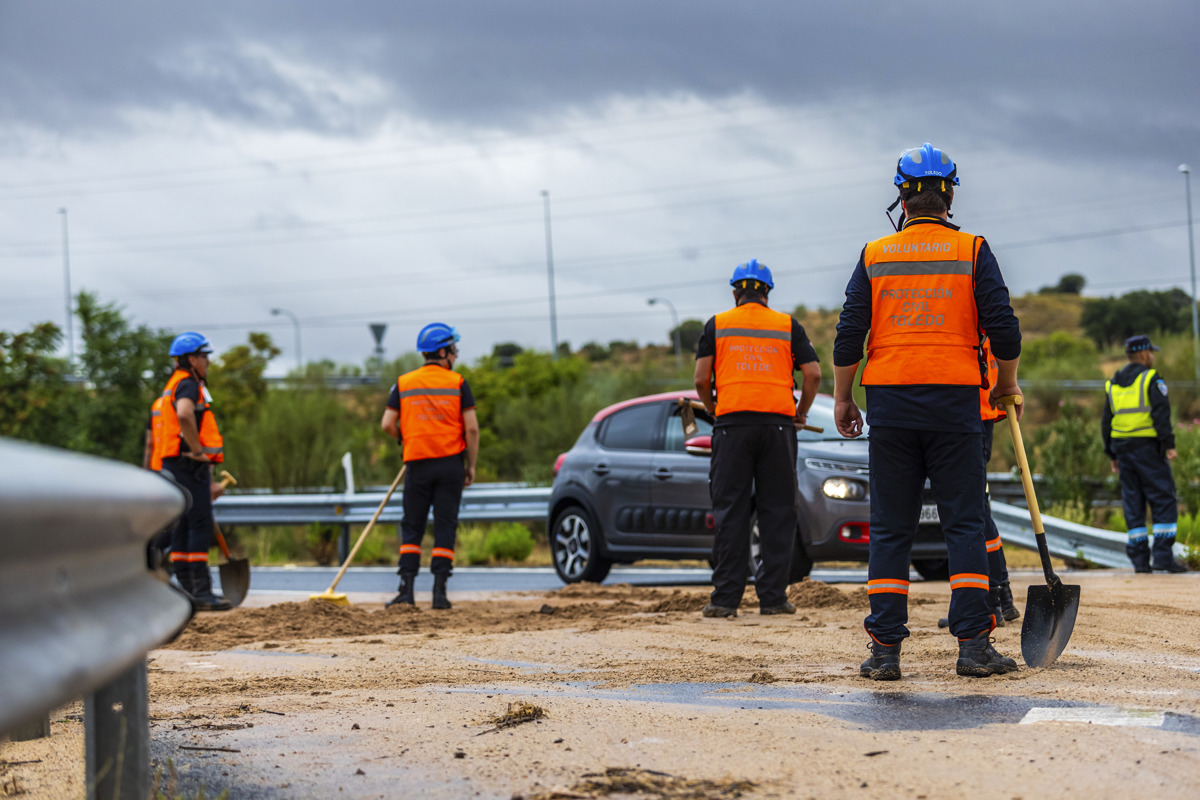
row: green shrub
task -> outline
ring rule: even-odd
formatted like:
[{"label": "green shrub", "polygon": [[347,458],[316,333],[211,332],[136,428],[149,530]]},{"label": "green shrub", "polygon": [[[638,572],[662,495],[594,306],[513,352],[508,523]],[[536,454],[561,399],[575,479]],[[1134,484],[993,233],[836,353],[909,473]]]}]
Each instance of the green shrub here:
[{"label": "green shrub", "polygon": [[1104,454],[1102,441],[1096,418],[1087,408],[1072,402],[1062,402],[1059,418],[1050,424],[1041,426],[1034,432],[1030,468],[1041,475],[1050,503],[1074,503],[1089,507],[1096,488],[1104,484],[1111,473],[1109,461]]},{"label": "green shrub", "polygon": [[1092,522],[1092,516],[1090,507],[1078,501],[1069,501],[1055,504],[1046,510],[1045,515],[1051,517],[1078,524],[1091,526]]},{"label": "green shrub", "polygon": [[468,525],[459,527],[456,540],[455,553],[457,562],[466,565],[473,565],[488,564],[490,557],[486,544],[487,533],[484,527],[476,525]]},{"label": "green shrub", "polygon": [[1171,464],[1176,486],[1178,500],[1188,512],[1194,514],[1200,511],[1200,424],[1181,424],[1175,430],[1177,457]]},{"label": "green shrub", "polygon": [[525,525],[513,522],[497,524],[486,536],[486,548],[488,555],[497,560],[521,562],[525,560],[532,552],[535,544],[533,535]]}]

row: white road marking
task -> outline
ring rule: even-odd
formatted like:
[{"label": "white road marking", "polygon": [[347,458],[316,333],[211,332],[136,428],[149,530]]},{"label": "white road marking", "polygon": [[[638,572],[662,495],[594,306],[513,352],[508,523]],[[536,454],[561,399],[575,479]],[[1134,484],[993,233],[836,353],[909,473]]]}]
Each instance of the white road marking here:
[{"label": "white road marking", "polygon": [[1118,708],[1080,708],[1076,707],[1058,708],[1036,707],[1030,709],[1019,724],[1027,724],[1046,722],[1070,722],[1114,726],[1145,727],[1161,727],[1165,720],[1165,712],[1161,711]]}]

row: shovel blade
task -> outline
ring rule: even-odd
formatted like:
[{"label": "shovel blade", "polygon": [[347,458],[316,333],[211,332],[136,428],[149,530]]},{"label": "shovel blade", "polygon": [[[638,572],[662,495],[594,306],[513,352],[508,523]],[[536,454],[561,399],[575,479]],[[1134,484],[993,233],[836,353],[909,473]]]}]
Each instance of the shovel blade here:
[{"label": "shovel blade", "polygon": [[231,559],[218,565],[218,570],[223,594],[233,607],[238,607],[244,600],[248,593],[250,582],[250,566],[247,559]]},{"label": "shovel blade", "polygon": [[1055,661],[1067,645],[1074,627],[1080,602],[1080,586],[1057,583],[1053,586],[1035,585],[1029,587],[1021,636],[1022,655],[1028,666],[1038,668],[1047,666]]}]

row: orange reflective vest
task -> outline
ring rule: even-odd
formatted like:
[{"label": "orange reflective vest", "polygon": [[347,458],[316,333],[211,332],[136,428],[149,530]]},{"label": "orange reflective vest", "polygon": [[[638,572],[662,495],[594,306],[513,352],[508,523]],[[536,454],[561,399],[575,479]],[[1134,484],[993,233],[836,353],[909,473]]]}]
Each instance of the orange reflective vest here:
[{"label": "orange reflective vest", "polygon": [[871,284],[872,317],[867,346],[867,363],[861,380],[862,385],[972,385],[982,387],[985,381],[980,361],[978,318],[973,292],[975,267],[982,238],[937,224],[919,223],[913,219],[902,231],[867,244],[864,253],[864,265]]},{"label": "orange reflective vest", "polygon": [[151,408],[150,433],[151,437],[151,450],[150,469],[161,472],[162,466],[162,449],[161,445],[163,420],[162,415],[162,408],[164,404],[164,397],[160,395],[153,402]]},{"label": "orange reflective vest", "polygon": [[[161,427],[155,441],[157,459],[160,465],[163,458],[179,457],[181,450],[182,436],[175,404],[175,393],[180,382],[187,378],[195,378],[192,374],[184,370],[176,369],[168,381],[161,397]],[[214,464],[223,462],[223,440],[211,408],[211,396],[205,384],[200,381],[201,395],[195,409],[200,414],[199,439],[202,450]]]},{"label": "orange reflective vest", "polygon": [[990,341],[985,337],[981,345],[983,355],[985,359],[987,371],[987,387],[980,390],[981,421],[994,421],[1006,417],[1006,412],[1003,406],[999,408],[993,408],[990,403],[990,392],[995,387],[998,380],[998,366],[997,361],[990,349]]},{"label": "orange reflective vest", "polygon": [[397,383],[400,404],[399,427],[405,462],[456,455],[466,450],[465,428],[462,416],[461,399],[464,378],[460,374],[436,364],[428,364],[418,369],[400,376]]},{"label": "orange reflective vest", "polygon": [[715,316],[715,350],[714,369],[717,392],[717,415],[748,411],[795,416],[796,402],[793,393],[793,374],[794,366],[791,345],[793,319],[789,315],[770,309],[756,302],[748,302]]}]

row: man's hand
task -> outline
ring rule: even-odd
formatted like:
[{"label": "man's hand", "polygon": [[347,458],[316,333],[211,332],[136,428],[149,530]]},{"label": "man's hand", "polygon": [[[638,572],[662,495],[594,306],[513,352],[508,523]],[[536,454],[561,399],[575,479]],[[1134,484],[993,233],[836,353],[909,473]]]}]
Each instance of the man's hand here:
[{"label": "man's hand", "polygon": [[794,418],[794,426],[797,430],[801,430],[803,426],[807,424],[807,414],[803,414],[797,413]]},{"label": "man's hand", "polygon": [[474,465],[467,465],[465,469],[464,488],[468,487],[474,483],[476,475],[476,470]]},{"label": "man's hand", "polygon": [[210,457],[205,452],[189,452],[182,455],[187,458],[196,461],[207,463],[211,463]]},{"label": "man's hand", "polygon": [[[1002,385],[998,383],[992,390],[989,395],[989,401],[993,408],[1002,409],[1009,413],[1011,412],[1006,405],[1000,403],[999,398],[1014,395],[1023,398],[1023,394],[1016,382],[1009,385]],[[1016,418],[1018,422],[1023,418],[1024,408],[1024,402],[1015,405],[1012,411],[1016,413]]]},{"label": "man's hand", "polygon": [[1119,473],[1119,468],[1118,463],[1116,459],[1113,459],[1110,461],[1112,473]]},{"label": "man's hand", "polygon": [[862,434],[863,422],[860,410],[853,400],[835,401],[835,420],[838,431],[844,438],[856,438]]},{"label": "man's hand", "polygon": [[1177,451],[1174,447],[1166,451],[1166,456],[1168,460],[1175,460],[1177,457]]},{"label": "man's hand", "polygon": [[210,489],[211,499],[215,501],[224,494],[226,490],[224,484],[217,482],[210,482]]}]

